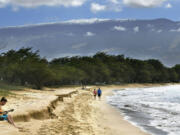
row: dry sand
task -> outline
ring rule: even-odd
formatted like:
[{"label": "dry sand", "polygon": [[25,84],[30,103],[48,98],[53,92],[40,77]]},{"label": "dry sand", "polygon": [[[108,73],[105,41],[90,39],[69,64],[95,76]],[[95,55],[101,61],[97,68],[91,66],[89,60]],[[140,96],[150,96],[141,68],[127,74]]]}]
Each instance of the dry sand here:
[{"label": "dry sand", "polygon": [[10,125],[5,121],[0,121],[0,135],[149,135],[142,131],[125,120],[124,120],[119,111],[107,104],[105,97],[111,93],[113,89],[129,87],[148,87],[153,85],[141,85],[137,84],[135,85],[109,86],[101,87],[103,91],[103,97],[100,101],[96,99],[96,100],[93,99],[92,90],[94,88],[93,86],[87,90],[81,90],[77,87],[75,88],[68,88],[52,90],[41,91],[31,90],[27,90],[19,92],[15,92],[16,96],[8,97],[8,104],[6,105],[6,109],[14,108],[16,112],[10,113],[13,117],[18,128],[17,129]]}]

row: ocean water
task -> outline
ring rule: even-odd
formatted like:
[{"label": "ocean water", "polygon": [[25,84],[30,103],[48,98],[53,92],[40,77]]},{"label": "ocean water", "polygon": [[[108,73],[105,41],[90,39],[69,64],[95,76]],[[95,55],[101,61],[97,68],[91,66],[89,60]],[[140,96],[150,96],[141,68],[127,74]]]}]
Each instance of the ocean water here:
[{"label": "ocean water", "polygon": [[127,88],[123,90],[114,90],[112,96],[108,96],[107,99],[108,103],[119,109],[122,114],[123,114],[125,118],[133,124],[139,127],[143,130],[153,135],[180,135],[180,85],[171,85],[167,86],[156,87],[138,88]]}]

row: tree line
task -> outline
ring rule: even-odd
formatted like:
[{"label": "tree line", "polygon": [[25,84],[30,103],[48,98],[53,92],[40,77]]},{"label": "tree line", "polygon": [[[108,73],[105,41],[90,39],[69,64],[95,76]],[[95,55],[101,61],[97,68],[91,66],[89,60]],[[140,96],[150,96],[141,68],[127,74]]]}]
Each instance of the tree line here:
[{"label": "tree line", "polygon": [[16,84],[24,86],[32,86],[37,89],[41,89],[45,86],[53,86],[81,84],[85,85],[90,84],[111,84],[134,83],[156,83],[179,82],[180,80],[180,65],[176,65],[170,68],[165,66],[158,60],[153,59],[145,60],[141,60],[125,57],[122,55],[109,55],[103,52],[99,52],[92,56],[81,56],[70,57],[56,58],[50,61],[45,58],[43,58],[39,55],[39,51],[32,51],[32,48],[22,48],[18,50],[9,50],[8,52],[0,54],[0,77],[1,81],[4,81],[12,84]]}]

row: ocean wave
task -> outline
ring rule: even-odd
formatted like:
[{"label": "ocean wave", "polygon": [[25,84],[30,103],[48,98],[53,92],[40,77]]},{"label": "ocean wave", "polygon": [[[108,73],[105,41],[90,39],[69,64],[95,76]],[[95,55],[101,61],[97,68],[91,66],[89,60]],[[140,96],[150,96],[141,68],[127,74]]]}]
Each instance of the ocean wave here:
[{"label": "ocean wave", "polygon": [[[137,125],[143,126],[152,133],[152,126],[153,127],[161,130],[168,133],[168,135],[179,135],[180,133],[180,85],[172,85],[170,86],[153,87],[147,88],[128,88],[122,91],[123,90],[116,90],[114,91],[114,95],[112,96],[107,97],[107,99],[108,103],[118,108],[123,112],[125,116],[128,116],[128,119],[133,122],[137,122]],[[157,135],[162,135],[159,131],[153,134]],[[149,121],[145,124],[144,124],[143,120],[147,120]],[[151,128],[147,128],[149,125]]]}]

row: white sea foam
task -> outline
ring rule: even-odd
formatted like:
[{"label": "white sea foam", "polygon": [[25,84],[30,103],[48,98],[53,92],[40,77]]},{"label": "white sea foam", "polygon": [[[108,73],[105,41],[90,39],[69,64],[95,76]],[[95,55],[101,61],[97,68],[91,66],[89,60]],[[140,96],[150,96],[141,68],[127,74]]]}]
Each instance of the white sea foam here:
[{"label": "white sea foam", "polygon": [[[136,113],[137,115],[132,114],[127,117],[129,121],[137,122],[138,126],[147,126],[154,127],[157,129],[159,129],[168,133],[168,135],[180,135],[180,85],[172,85],[168,86],[157,87],[145,88],[128,88],[125,90],[115,90],[113,96],[109,96],[107,99],[110,104],[122,110],[126,110],[125,114],[125,115],[129,115],[126,112],[131,111]],[[141,120],[137,120],[136,116],[139,114],[144,114],[144,115]],[[139,123],[144,120],[146,116],[148,120],[148,124],[146,123]],[[158,131],[155,135],[161,135]]]}]

